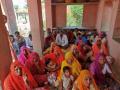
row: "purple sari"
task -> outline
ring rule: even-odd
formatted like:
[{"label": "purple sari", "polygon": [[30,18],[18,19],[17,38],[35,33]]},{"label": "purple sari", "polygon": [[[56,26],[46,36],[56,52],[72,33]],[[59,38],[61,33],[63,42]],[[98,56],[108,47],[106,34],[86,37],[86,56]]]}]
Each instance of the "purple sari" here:
[{"label": "purple sari", "polygon": [[102,69],[99,63],[100,58],[99,60],[99,58],[102,56],[105,56],[103,54],[99,54],[96,56],[96,60],[94,61],[93,62],[90,66],[90,68],[89,68],[96,81],[96,82],[98,85],[103,84],[104,84],[105,80],[104,76],[102,72]]}]

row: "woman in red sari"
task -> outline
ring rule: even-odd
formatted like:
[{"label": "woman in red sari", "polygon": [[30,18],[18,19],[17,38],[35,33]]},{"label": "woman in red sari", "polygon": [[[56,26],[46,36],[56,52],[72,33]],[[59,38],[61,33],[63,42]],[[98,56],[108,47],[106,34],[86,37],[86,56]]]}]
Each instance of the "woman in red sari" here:
[{"label": "woman in red sari", "polygon": [[43,86],[47,84],[47,78],[45,72],[45,66],[43,61],[41,60],[40,59],[39,55],[35,52],[34,52],[30,54],[29,61],[28,59],[25,65],[26,65],[26,66],[31,72],[39,86]]},{"label": "woman in red sari", "polygon": [[72,45],[71,50],[75,58],[82,64],[85,60],[85,58],[81,53],[78,48],[78,46],[74,45]]},{"label": "woman in red sari", "polygon": [[64,59],[64,54],[60,47],[56,46],[52,49],[54,49],[53,52],[50,53],[45,55],[44,58],[45,59],[49,58],[55,62],[57,63],[55,64],[61,65],[61,64]]},{"label": "woman in red sari", "polygon": [[52,42],[49,48],[46,49],[43,53],[44,55],[49,53],[53,53],[54,49],[54,47],[56,47],[57,46],[55,42]]},{"label": "woman in red sari", "polygon": [[78,43],[78,45],[77,45],[79,50],[84,57],[85,55],[85,50],[83,48],[85,44],[84,44],[82,40],[81,39]]},{"label": "woman in red sari", "polygon": [[26,68],[17,61],[15,61],[15,62],[11,64],[10,71],[9,75],[7,77],[4,82],[4,90],[32,90],[38,86],[36,82],[27,68]]}]

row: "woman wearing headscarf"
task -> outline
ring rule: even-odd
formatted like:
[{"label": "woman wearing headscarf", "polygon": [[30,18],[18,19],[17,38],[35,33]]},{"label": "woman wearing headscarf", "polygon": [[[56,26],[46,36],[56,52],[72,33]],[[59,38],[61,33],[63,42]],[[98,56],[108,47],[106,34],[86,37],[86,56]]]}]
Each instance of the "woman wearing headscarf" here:
[{"label": "woman wearing headscarf", "polygon": [[64,59],[64,54],[62,50],[59,46],[54,46],[54,48],[53,52],[52,52],[48,54],[44,55],[44,57],[43,57],[45,60],[49,58],[55,62],[56,64],[61,65],[61,64]]},{"label": "woman wearing headscarf", "polygon": [[31,53],[29,59],[27,60],[25,65],[30,71],[34,77],[39,86],[44,86],[47,82],[47,78],[45,72],[45,66],[43,61],[42,59],[41,61],[39,56],[36,52],[32,52],[34,53]]},{"label": "woman wearing headscarf", "polygon": [[58,65],[62,65],[61,64],[64,59],[64,54],[61,48],[57,46],[54,48],[54,52],[53,52],[56,58],[56,61]]},{"label": "woman wearing headscarf", "polygon": [[12,63],[10,68],[10,72],[4,82],[4,90],[32,90],[38,86],[36,82],[27,68],[26,68],[17,61],[16,61]]},{"label": "woman wearing headscarf", "polygon": [[84,44],[82,40],[79,40],[78,45],[77,43],[78,49],[84,57],[86,55],[85,51],[83,47],[85,46],[85,42]]},{"label": "woman wearing headscarf", "polygon": [[102,38],[96,37],[96,42],[94,43],[92,47],[93,55],[95,58],[97,54],[102,53],[104,53],[107,57],[109,54],[107,47],[106,48],[104,44],[102,44],[101,39]]},{"label": "woman wearing headscarf", "polygon": [[83,63],[85,59],[85,58],[81,53],[78,48],[78,46],[74,45],[72,45],[71,50],[75,58],[81,63]]},{"label": "woman wearing headscarf", "polygon": [[108,76],[113,79],[119,83],[120,83],[120,81],[116,79],[110,67],[105,58],[105,55],[101,53],[100,53],[96,56],[96,60],[94,60],[92,64],[90,66],[90,71],[93,76],[95,79],[97,84],[101,86],[105,86],[107,83],[108,85],[108,83],[105,78],[106,78],[106,75],[108,79]]},{"label": "woman wearing headscarf", "polygon": [[70,67],[71,69],[72,75],[76,78],[78,76],[79,76],[81,69],[81,65],[80,64],[75,58],[72,53],[73,52],[68,51],[70,52],[67,52],[65,56],[65,60],[62,62],[60,75],[59,75],[58,79],[61,79],[61,76],[63,72],[63,68],[66,66]]},{"label": "woman wearing headscarf", "polygon": [[80,73],[79,77],[77,78],[73,86],[73,89],[71,90],[99,90],[94,80],[94,79],[91,74],[88,70],[82,70]]},{"label": "woman wearing headscarf", "polygon": [[54,49],[54,47],[56,47],[57,46],[55,42],[52,42],[49,48],[46,49],[43,53],[44,55],[49,53],[53,53]]},{"label": "woman wearing headscarf", "polygon": [[24,46],[22,46],[20,50],[20,54],[18,58],[19,62],[24,65],[25,65],[25,63],[28,59],[31,52],[32,51],[28,48]]}]

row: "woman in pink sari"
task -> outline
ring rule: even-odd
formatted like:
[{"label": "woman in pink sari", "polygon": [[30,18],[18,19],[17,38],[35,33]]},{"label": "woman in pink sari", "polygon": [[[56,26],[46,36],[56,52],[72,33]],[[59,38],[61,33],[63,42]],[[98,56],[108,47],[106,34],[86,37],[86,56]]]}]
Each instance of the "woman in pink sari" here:
[{"label": "woman in pink sari", "polygon": [[106,85],[107,83],[107,85],[110,84],[108,80],[105,78],[111,78],[117,82],[120,83],[120,81],[117,79],[116,78],[114,75],[114,74],[110,67],[105,58],[105,55],[101,53],[100,53],[96,56],[96,60],[94,60],[92,64],[90,66],[90,71],[93,76],[95,79],[98,85],[102,86],[102,87]]},{"label": "woman in pink sari", "polygon": [[26,64],[26,66],[31,72],[39,86],[43,86],[47,84],[47,77],[45,73],[45,66],[43,61],[41,60],[40,59],[39,55],[37,53],[33,52],[32,54],[31,52],[29,59],[27,60],[25,66]]},{"label": "woman in pink sari", "polygon": [[18,58],[19,62],[24,65],[25,65],[25,63],[28,59],[31,52],[32,51],[28,48],[24,46],[22,46],[20,50],[20,54]]}]

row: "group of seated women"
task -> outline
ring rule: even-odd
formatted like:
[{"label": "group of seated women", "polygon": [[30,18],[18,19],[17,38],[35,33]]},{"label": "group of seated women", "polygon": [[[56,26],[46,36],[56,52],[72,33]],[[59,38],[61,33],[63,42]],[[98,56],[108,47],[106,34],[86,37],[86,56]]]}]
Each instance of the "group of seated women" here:
[{"label": "group of seated women", "polygon": [[72,39],[75,39],[74,37],[70,39],[72,43],[68,45],[68,47],[67,48],[63,48],[58,45],[55,41],[50,44],[52,45],[43,52],[43,56],[40,57],[39,54],[31,50],[24,46],[22,47],[21,48],[20,54],[17,60],[11,64],[10,71],[9,75],[6,78],[4,82],[4,90],[118,90],[120,89],[115,89],[112,87],[111,89],[111,83],[113,80],[120,84],[119,80],[115,78],[114,74],[111,68],[111,65],[113,62],[108,50],[106,38],[104,34],[103,33],[97,34],[95,34],[91,32],[86,33],[80,32],[75,32],[76,34],[72,33],[76,38],[76,40],[77,41],[72,42]]}]

